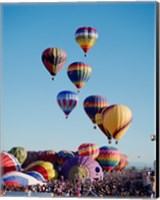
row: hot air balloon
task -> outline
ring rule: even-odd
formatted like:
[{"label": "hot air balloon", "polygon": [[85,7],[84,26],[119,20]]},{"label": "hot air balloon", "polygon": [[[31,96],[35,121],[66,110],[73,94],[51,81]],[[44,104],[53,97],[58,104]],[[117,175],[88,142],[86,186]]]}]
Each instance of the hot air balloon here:
[{"label": "hot air balloon", "polygon": [[45,181],[45,180],[41,173],[40,173],[36,171],[28,171],[24,173],[27,174],[31,176],[40,181]]},{"label": "hot air balloon", "polygon": [[103,177],[103,172],[101,167],[98,162],[91,158],[87,156],[80,156],[73,158],[67,161],[62,167],[62,175],[63,175],[65,179],[78,179],[76,178],[85,179],[89,179],[87,178],[96,179],[102,179]]},{"label": "hot air balloon", "polygon": [[52,163],[44,161],[37,161],[32,163],[24,169],[24,172],[31,171],[36,171],[40,173],[45,179],[46,180],[48,180],[53,179],[58,177],[56,176],[58,176],[56,171],[53,167]]},{"label": "hot air balloon", "polygon": [[[75,62],[71,64],[70,64],[67,70],[67,73],[69,78],[72,82],[78,89],[82,88],[89,79],[91,75],[92,70],[90,66],[89,65],[82,62]],[[78,91],[79,93],[79,90]]]},{"label": "hot air balloon", "polygon": [[112,136],[107,129],[105,129],[102,123],[102,113],[103,111],[106,107],[102,108],[98,111],[98,112],[95,117],[96,123],[99,128],[104,134],[106,136],[107,136],[109,143],[111,143]]},{"label": "hot air balloon", "polygon": [[72,158],[74,158],[74,154],[70,151],[66,150],[62,150],[58,152],[57,155],[57,163],[58,165],[62,165],[68,160]]},{"label": "hot air balloon", "polygon": [[[84,108],[85,111],[88,116],[95,125],[96,121],[95,117],[97,113],[98,113],[101,108],[109,106],[109,104],[107,100],[103,97],[98,95],[93,95],[89,96],[85,99],[83,104]],[[96,128],[96,126],[93,127]]]},{"label": "hot air balloon", "polygon": [[117,165],[120,160],[120,154],[118,150],[114,147],[102,146],[100,149],[99,156],[98,154],[97,161],[99,162],[103,169],[107,171],[108,172],[109,172]]},{"label": "hot air balloon", "polygon": [[94,44],[95,44],[98,37],[98,34],[95,28],[89,27],[81,27],[77,29],[75,33],[75,39],[78,44],[83,50],[85,53],[85,57],[87,53]]},{"label": "hot air balloon", "polygon": [[55,77],[57,73],[61,70],[64,65],[65,65],[67,56],[65,51],[59,48],[47,48],[47,49],[43,51],[42,56],[42,61],[44,65],[49,72],[53,77],[52,76],[52,80],[54,80],[54,75]]},{"label": "hot air balloon", "polygon": [[118,143],[118,140],[123,136],[130,126],[132,119],[132,113],[130,109],[126,106],[118,104],[116,105],[112,105],[104,109],[102,115],[102,123],[105,129],[109,131],[113,138],[117,140],[116,143]]},{"label": "hot air balloon", "polygon": [[125,154],[120,154],[120,160],[116,167],[113,169],[118,172],[123,170],[126,166],[127,164],[128,156],[124,155]]},{"label": "hot air balloon", "polygon": [[0,166],[2,174],[4,174],[8,172],[15,171],[21,171],[21,165],[17,159],[11,154],[6,152],[1,152],[0,155]]},{"label": "hot air balloon", "polygon": [[40,160],[38,151],[27,151],[27,157],[23,164],[22,165],[23,168],[27,168],[26,167],[33,162]]},{"label": "hot air balloon", "polygon": [[88,156],[94,159],[96,159],[98,157],[99,153],[99,147],[94,144],[90,143],[85,143],[81,144],[78,148],[78,154],[81,156]]},{"label": "hot air balloon", "polygon": [[39,181],[33,177],[27,174],[21,172],[15,171],[13,172],[9,172],[2,176],[2,178],[1,178],[4,183],[5,186],[9,186],[10,185],[15,187],[24,186],[32,185],[41,184],[39,185],[46,184],[41,181]]},{"label": "hot air balloon", "polygon": [[27,152],[25,148],[21,147],[12,147],[14,148],[10,148],[12,149],[8,152],[14,155],[21,164],[23,164],[27,157]]},{"label": "hot air balloon", "polygon": [[57,100],[58,104],[65,114],[66,116],[67,119],[68,117],[68,116],[73,109],[74,109],[77,104],[78,100],[79,100],[78,97],[77,93],[70,91],[64,91],[60,92],[57,96]]},{"label": "hot air balloon", "polygon": [[38,152],[39,158],[39,160],[43,161],[47,161],[52,163],[55,164],[56,162],[57,156],[57,152],[53,150],[46,150],[44,151],[40,151]]}]

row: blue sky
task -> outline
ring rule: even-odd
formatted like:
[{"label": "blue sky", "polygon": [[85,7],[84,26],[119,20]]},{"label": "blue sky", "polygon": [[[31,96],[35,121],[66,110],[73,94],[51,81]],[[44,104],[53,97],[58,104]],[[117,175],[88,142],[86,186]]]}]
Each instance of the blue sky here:
[{"label": "blue sky", "polygon": [[[133,121],[131,126],[127,132],[121,139],[117,146],[113,140],[111,145],[118,148],[120,152],[128,155],[130,160],[134,162],[137,161],[141,162],[152,163],[155,158],[155,143],[150,141],[150,135],[155,133],[155,20],[155,10],[156,6],[155,2],[141,3],[137,2],[129,3],[60,3],[40,4],[36,3],[20,4],[3,4],[2,7],[2,146],[1,150],[8,150],[15,146],[22,146],[29,150],[40,150],[53,149],[57,151],[66,149],[76,151],[81,143],[88,142],[95,143],[100,147],[104,145],[109,145],[107,139],[99,129],[94,130],[93,125],[83,109],[83,102],[85,98],[93,94],[103,96],[107,98],[110,104],[123,104],[131,108],[133,115]],[[82,89],[79,95],[79,101],[76,107],[72,112],[66,121],[64,114],[57,104],[56,97],[59,92],[65,90],[78,91],[69,79],[66,72],[70,63],[80,61],[85,62],[92,67],[92,74],[90,79]],[[63,69],[57,74],[55,82],[51,80],[51,76],[45,68],[41,60],[41,54],[47,47],[58,47],[64,49],[67,54],[67,62]],[[83,52],[76,42],[74,36],[76,29],[83,26],[90,26],[97,29],[99,37],[95,45],[89,52],[86,58]],[[139,154],[141,159],[136,159]]]}]

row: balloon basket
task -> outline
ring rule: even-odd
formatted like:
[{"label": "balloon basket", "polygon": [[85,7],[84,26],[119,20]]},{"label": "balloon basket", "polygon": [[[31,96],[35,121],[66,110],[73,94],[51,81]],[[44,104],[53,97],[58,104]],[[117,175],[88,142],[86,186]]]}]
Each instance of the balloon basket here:
[{"label": "balloon basket", "polygon": [[116,141],[115,144],[118,144],[118,141]]},{"label": "balloon basket", "polygon": [[53,78],[52,76],[52,81],[55,80],[54,76]]},{"label": "balloon basket", "polygon": [[96,126],[94,126],[94,129],[96,129]]},{"label": "balloon basket", "polygon": [[68,116],[66,116],[66,119],[68,119]]}]

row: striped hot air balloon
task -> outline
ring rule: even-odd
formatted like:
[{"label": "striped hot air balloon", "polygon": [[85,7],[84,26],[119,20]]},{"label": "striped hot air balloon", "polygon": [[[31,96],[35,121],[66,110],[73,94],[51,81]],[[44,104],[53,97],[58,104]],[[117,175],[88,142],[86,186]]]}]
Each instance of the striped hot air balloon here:
[{"label": "striped hot air balloon", "polygon": [[120,160],[120,152],[114,147],[106,146],[102,146],[100,149],[99,156],[97,157],[97,161],[99,162],[103,169],[109,172],[117,165]]},{"label": "striped hot air balloon", "polygon": [[78,148],[78,154],[81,156],[88,156],[94,159],[96,159],[98,157],[99,153],[99,147],[94,144],[90,143],[85,143],[81,144]]},{"label": "striped hot air balloon", "polygon": [[56,75],[62,68],[65,64],[66,63],[67,55],[65,51],[59,48],[47,48],[47,49],[43,51],[41,58],[42,58],[42,61],[44,65],[49,72],[53,77],[52,80],[54,80],[54,76],[56,76]]},{"label": "striped hot air balloon", "polygon": [[68,160],[74,158],[74,154],[70,151],[66,150],[62,150],[58,152],[57,155],[57,163],[58,165],[62,165]]},{"label": "striped hot air balloon", "polygon": [[[92,70],[90,66],[89,65],[82,62],[75,62],[71,64],[70,64],[67,70],[67,73],[69,78],[72,82],[78,89],[82,88],[89,79],[91,75]],[[79,90],[78,91],[79,93]]]},{"label": "striped hot air balloon", "polygon": [[[100,110],[102,108],[109,106],[109,104],[107,100],[103,97],[98,95],[92,95],[90,96],[89,96],[85,99],[83,104],[84,108],[85,111],[88,116],[95,125],[96,122],[96,115]],[[96,128],[96,127],[97,126],[93,127]]]},{"label": "striped hot air balloon", "polygon": [[75,39],[78,44],[83,50],[85,53],[85,57],[87,53],[94,44],[95,44],[98,37],[98,34],[96,29],[91,27],[81,27],[77,29],[75,33]]},{"label": "striped hot air balloon", "polygon": [[75,107],[76,106],[79,99],[78,100],[78,96],[77,93],[70,91],[64,91],[60,92],[57,96],[57,100],[58,104],[64,113],[65,113],[66,117],[67,119],[68,117],[68,116]]},{"label": "striped hot air balloon", "polygon": [[120,160],[118,164],[114,169],[114,170],[118,172],[123,170],[127,165],[128,161],[128,156],[124,155],[125,154],[120,154]]},{"label": "striped hot air balloon", "polygon": [[103,110],[102,117],[102,123],[105,129],[109,131],[113,138],[117,140],[116,143],[118,143],[118,141],[126,132],[130,126],[131,125],[132,117],[132,112],[128,107],[123,105],[117,104],[118,105],[113,105],[109,106]]},{"label": "striped hot air balloon", "polygon": [[5,152],[1,152],[0,155],[0,166],[2,174],[4,174],[8,172],[15,171],[21,171],[21,165],[17,159],[18,158],[15,158],[12,154]]}]

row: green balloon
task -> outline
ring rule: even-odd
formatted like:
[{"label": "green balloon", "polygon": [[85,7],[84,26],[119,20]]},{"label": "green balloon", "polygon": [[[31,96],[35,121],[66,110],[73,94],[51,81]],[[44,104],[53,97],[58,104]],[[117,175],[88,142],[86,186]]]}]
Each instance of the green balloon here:
[{"label": "green balloon", "polygon": [[12,147],[14,148],[10,148],[12,149],[8,152],[15,156],[20,163],[23,164],[27,157],[27,152],[25,148],[21,147]]}]

